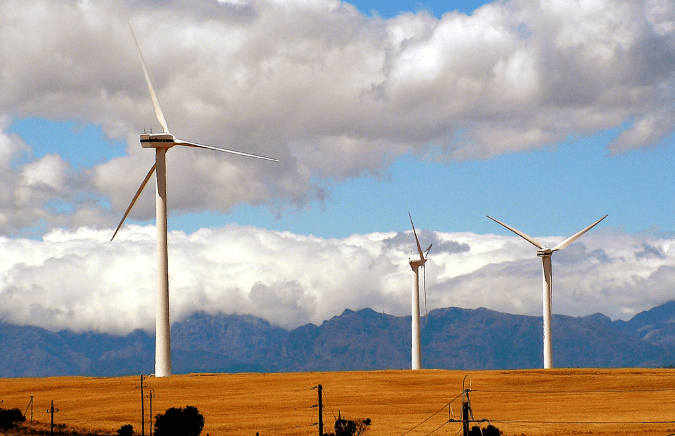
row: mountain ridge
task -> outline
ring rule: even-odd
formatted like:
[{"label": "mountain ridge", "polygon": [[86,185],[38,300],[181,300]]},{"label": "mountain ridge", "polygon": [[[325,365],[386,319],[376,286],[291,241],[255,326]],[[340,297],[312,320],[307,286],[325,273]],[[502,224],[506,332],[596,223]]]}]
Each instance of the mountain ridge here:
[{"label": "mountain ridge", "polygon": [[[254,316],[197,313],[171,326],[173,373],[218,372],[278,372],[406,369],[410,367],[411,317],[398,317],[366,309],[355,311],[346,309],[343,313],[326,320],[321,325],[307,324],[288,331]],[[52,332],[36,327],[0,323],[0,377],[37,377],[67,375],[100,376],[116,376],[154,372],[154,336],[138,329],[122,337],[92,332],[75,333],[67,330]],[[507,314],[483,308],[469,309],[451,307],[432,310],[422,321],[422,367],[427,368],[450,369],[521,369],[541,367],[543,350],[541,337],[542,317]],[[635,315],[630,321],[613,321],[601,313],[580,317],[553,315],[552,325],[554,366],[559,367],[661,367],[675,363],[675,300]]]}]

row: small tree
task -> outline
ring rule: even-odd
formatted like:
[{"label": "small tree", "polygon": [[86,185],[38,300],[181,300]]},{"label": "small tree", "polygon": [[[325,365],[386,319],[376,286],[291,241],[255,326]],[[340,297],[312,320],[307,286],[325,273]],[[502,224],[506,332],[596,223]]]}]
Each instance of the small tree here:
[{"label": "small tree", "polygon": [[120,436],[132,436],[134,432],[133,431],[133,427],[131,424],[127,424],[122,426],[117,430],[117,434]]},{"label": "small tree", "polygon": [[335,423],[335,436],[359,436],[363,434],[371,423],[371,421],[369,418],[365,419],[348,420],[339,416]]},{"label": "small tree", "polygon": [[154,427],[155,431],[155,436],[198,436],[201,432],[204,426],[204,417],[199,413],[197,408],[192,406],[187,406],[184,408],[170,408],[163,414],[156,415]]},{"label": "small tree", "polygon": [[14,427],[19,423],[25,421],[25,417],[19,409],[15,408],[16,409],[0,409],[0,429],[4,431]]}]

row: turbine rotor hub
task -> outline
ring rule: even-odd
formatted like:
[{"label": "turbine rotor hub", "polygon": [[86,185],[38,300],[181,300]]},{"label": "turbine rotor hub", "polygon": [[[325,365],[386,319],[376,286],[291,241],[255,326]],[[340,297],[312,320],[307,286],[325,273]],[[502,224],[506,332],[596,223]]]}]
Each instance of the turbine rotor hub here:
[{"label": "turbine rotor hub", "polygon": [[426,263],[427,259],[422,260],[418,259],[414,260],[410,260],[410,262],[409,262],[412,268],[423,266]]}]

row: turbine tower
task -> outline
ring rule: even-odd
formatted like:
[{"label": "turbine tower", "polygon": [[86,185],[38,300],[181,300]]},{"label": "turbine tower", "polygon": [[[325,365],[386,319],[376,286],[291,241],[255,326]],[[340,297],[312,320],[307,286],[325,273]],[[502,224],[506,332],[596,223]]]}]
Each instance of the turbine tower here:
[{"label": "turbine tower", "polygon": [[413,272],[412,277],[412,354],[412,369],[417,370],[421,368],[421,354],[420,350],[421,346],[420,324],[419,277],[419,267],[424,266],[427,260],[428,253],[432,245],[431,243],[425,252],[422,251],[410,213],[409,214],[410,220],[415,238],[416,244],[418,250],[419,258],[412,257],[409,261],[409,263]]},{"label": "turbine tower", "polygon": [[544,364],[545,369],[553,368],[552,359],[551,320],[552,292],[552,270],[551,259],[552,253],[564,249],[608,216],[609,215],[605,215],[594,223],[561,242],[552,248],[547,248],[538,240],[512,227],[489,216],[487,217],[520,236],[538,248],[537,255],[542,258],[543,270],[543,340],[544,348],[543,352]]},{"label": "turbine tower", "polygon": [[182,140],[175,137],[170,133],[143,59],[138,43],[130,24],[129,26],[139,54],[143,71],[154,107],[156,117],[163,129],[162,133],[144,133],[139,136],[142,148],[155,148],[156,161],[147,174],[123,216],[112,237],[111,242],[120,229],[139,196],[152,176],[156,171],[156,217],[157,239],[158,280],[156,304],[156,332],[155,377],[167,377],[171,375],[170,338],[168,260],[166,184],[166,153],[172,146],[185,146],[219,151],[254,158],[274,161],[278,160],[272,158],[199,144]]}]

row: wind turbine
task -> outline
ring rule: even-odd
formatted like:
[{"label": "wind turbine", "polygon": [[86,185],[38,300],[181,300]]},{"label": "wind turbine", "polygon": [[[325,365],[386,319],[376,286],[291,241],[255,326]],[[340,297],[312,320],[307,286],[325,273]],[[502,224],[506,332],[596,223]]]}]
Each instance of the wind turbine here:
[{"label": "wind turbine", "polygon": [[166,153],[172,146],[185,146],[219,151],[254,158],[274,161],[278,160],[272,158],[185,141],[175,137],[170,133],[164,116],[152,84],[137,41],[130,24],[129,26],[139,54],[143,71],[154,107],[156,117],[163,129],[162,133],[144,133],[139,136],[142,148],[155,148],[156,161],[147,174],[123,216],[112,237],[111,242],[120,229],[139,196],[152,176],[156,172],[156,217],[157,239],[158,280],[156,315],[156,340],[155,377],[167,377],[171,375],[170,338],[168,262],[167,228],[166,179]]},{"label": "wind turbine", "polygon": [[420,324],[419,279],[419,267],[424,266],[428,258],[428,254],[432,244],[430,244],[426,251],[422,251],[410,213],[409,214],[410,220],[416,242],[419,258],[412,258],[408,261],[413,271],[412,280],[412,365],[412,369],[417,370],[421,368],[421,354],[420,350],[421,346]]},{"label": "wind turbine", "polygon": [[552,270],[551,259],[552,253],[564,249],[608,216],[607,214],[592,224],[561,242],[552,248],[547,248],[538,240],[512,227],[489,216],[487,217],[510,230],[523,238],[538,248],[537,255],[542,258],[543,268],[543,339],[544,349],[543,353],[544,363],[544,368],[548,369],[552,368],[551,316],[552,296]]}]

